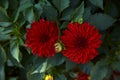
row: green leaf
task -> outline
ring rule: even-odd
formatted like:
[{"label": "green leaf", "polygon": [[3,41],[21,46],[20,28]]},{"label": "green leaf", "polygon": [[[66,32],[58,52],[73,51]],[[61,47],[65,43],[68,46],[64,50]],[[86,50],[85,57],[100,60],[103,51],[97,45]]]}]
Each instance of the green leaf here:
[{"label": "green leaf", "polygon": [[110,80],[111,75],[113,74],[113,69],[112,71],[111,67],[108,67],[108,71],[106,75],[108,75],[104,77],[104,80]]},{"label": "green leaf", "polygon": [[102,60],[98,62],[97,63],[92,69],[90,74],[91,78],[91,80],[101,80],[107,75],[108,71],[108,67],[105,62],[107,61],[104,60]]},{"label": "green leaf", "polygon": [[43,9],[41,4],[40,3],[40,2],[34,5],[36,11],[36,15],[35,15],[37,18],[38,20],[43,12]]},{"label": "green leaf", "polygon": [[47,62],[44,62],[42,65],[42,66],[39,72],[42,73],[46,71],[48,63],[47,65]]},{"label": "green leaf", "polygon": [[85,21],[88,21],[89,17],[90,19],[91,13],[91,9],[92,8],[89,7],[85,8],[83,18]]},{"label": "green leaf", "polygon": [[25,28],[30,28],[31,26],[31,24],[29,24],[25,26],[27,27]]},{"label": "green leaf", "polygon": [[111,34],[112,41],[113,40],[120,40],[120,34],[119,36],[120,32],[120,28],[119,24],[117,25],[115,25],[113,30]]},{"label": "green leaf", "polygon": [[31,56],[30,61],[31,63],[32,61],[34,66],[34,70],[35,70],[39,67],[45,62],[46,62],[46,58],[44,57],[40,58],[37,56]]},{"label": "green leaf", "polygon": [[[45,62],[46,62],[46,58],[44,57],[41,58],[35,55],[32,56],[31,55],[27,54],[27,56],[28,57],[27,60],[26,60],[26,57],[23,55],[24,57],[22,57],[22,60],[26,60],[25,62],[25,67],[28,72],[28,75],[33,75],[37,73],[40,73],[40,71],[42,68],[45,68],[45,66],[43,66],[43,63],[44,65],[46,64]],[[47,66],[48,66],[48,63]],[[30,64],[28,65],[28,64]],[[23,53],[24,54],[24,53]],[[29,56],[29,57],[28,56]],[[44,72],[43,72],[44,73]]]},{"label": "green leaf", "polygon": [[70,7],[75,8],[79,5],[80,5],[80,3],[84,0],[77,0],[73,1],[75,0],[70,0]]},{"label": "green leaf", "polygon": [[35,19],[35,15],[33,9],[34,8],[29,8],[27,9],[26,9],[24,13],[25,17],[26,20],[30,23],[32,23]]},{"label": "green leaf", "polygon": [[20,4],[19,2],[21,1],[15,0],[10,0],[9,2],[9,6],[8,10],[10,18],[10,21],[14,22],[16,21],[14,21],[16,17],[16,13],[18,13],[19,9],[18,8]]},{"label": "green leaf", "polygon": [[12,13],[14,13],[15,10],[17,10],[19,6],[20,2],[21,1],[15,0],[8,0],[9,4],[9,6],[8,10],[12,11],[10,10],[14,11],[12,12],[10,13],[13,15]]},{"label": "green leaf", "polygon": [[20,62],[19,58],[20,56],[19,46],[17,42],[18,41],[12,40],[10,42],[10,49],[11,55],[14,56],[12,57],[18,61],[16,62]]},{"label": "green leaf", "polygon": [[43,11],[43,15],[49,20],[51,20],[56,21],[57,19],[57,13],[56,9],[54,9],[50,4],[48,7],[48,5],[44,7]]},{"label": "green leaf", "polygon": [[5,51],[4,50],[0,44],[0,80],[5,80],[5,73],[4,68],[4,64],[6,61],[7,60]]},{"label": "green leaf", "polygon": [[8,8],[8,3],[9,5],[8,0],[0,0],[0,6],[1,6],[6,9]]},{"label": "green leaf", "polygon": [[[0,44],[0,65],[3,65],[6,61],[7,57],[6,59],[6,54],[2,46]],[[0,78],[0,80],[1,80],[1,79]]]},{"label": "green leaf", "polygon": [[5,27],[7,27],[11,25],[13,23],[9,22],[0,22],[0,26]]},{"label": "green leaf", "polygon": [[10,34],[8,34],[12,31],[8,30],[5,30],[5,28],[0,27],[0,41],[4,41],[10,39]]},{"label": "green leaf", "polygon": [[[18,20],[20,13],[21,12],[22,12],[27,9],[33,6],[33,4],[31,0],[20,0],[20,4],[15,14],[15,16],[13,22],[16,22]],[[30,12],[30,14],[31,14],[31,13]]]},{"label": "green leaf", "polygon": [[61,54],[57,53],[59,54],[57,54],[53,57],[52,58],[48,58],[48,63],[52,65],[53,66],[59,65],[63,63],[65,61],[65,57]]},{"label": "green leaf", "polygon": [[16,80],[18,78],[14,77],[10,77],[12,78],[9,78],[9,80]]},{"label": "green leaf", "polygon": [[103,0],[89,0],[90,2],[96,6],[101,8],[102,10],[103,8]]},{"label": "green leaf", "polygon": [[73,72],[71,72],[69,73],[70,77],[75,78],[77,77],[77,74]]},{"label": "green leaf", "polygon": [[42,7],[40,3],[40,2],[34,5],[34,6],[37,11],[41,14],[42,12]]},{"label": "green leaf", "polygon": [[66,66],[65,64],[67,72],[69,70],[70,70],[76,66],[77,64],[68,60],[66,60]]},{"label": "green leaf", "polygon": [[53,0],[53,3],[60,13],[69,6],[70,1],[68,0]]},{"label": "green leaf", "polygon": [[12,31],[7,30],[6,31],[4,27],[0,27],[0,34],[6,34],[10,32]]},{"label": "green leaf", "polygon": [[91,24],[96,26],[99,30],[105,30],[109,28],[111,25],[112,27],[112,25],[116,20],[111,17],[108,15],[100,13],[96,14],[91,16],[89,21],[90,21]]},{"label": "green leaf", "polygon": [[26,20],[23,14],[19,14],[18,18],[16,23],[18,23],[16,25],[20,27],[24,27],[23,26],[27,20],[27,18]]},{"label": "green leaf", "polygon": [[19,9],[20,12],[28,8],[33,6],[33,4],[31,0],[20,0],[20,4]]},{"label": "green leaf", "polygon": [[104,12],[112,16],[112,17],[116,17],[115,18],[119,16],[120,14],[119,15],[119,10],[117,6],[116,5],[115,3],[114,5],[114,1],[110,1],[112,0],[108,1],[107,2],[105,6],[104,11]]},{"label": "green leaf", "polygon": [[76,9],[75,10],[72,16],[72,20],[75,22],[78,22],[79,18],[82,18],[84,13],[84,1],[83,1],[80,6]]},{"label": "green leaf", "polygon": [[45,62],[44,60],[43,64],[42,62],[39,67],[36,67],[38,68],[34,70],[31,74],[39,73],[43,73],[51,67],[52,66],[48,64],[48,60],[47,58]]},{"label": "green leaf", "polygon": [[4,22],[9,21],[9,16],[8,18],[7,12],[4,8],[0,7],[0,22]]},{"label": "green leaf", "polygon": [[64,74],[60,74],[54,79],[57,80],[67,80],[67,79]]},{"label": "green leaf", "polygon": [[62,15],[61,20],[65,20],[70,21],[71,19],[71,17],[74,11],[74,8],[73,10],[70,6],[70,8],[68,8],[62,12]]},{"label": "green leaf", "polygon": [[120,72],[120,61],[116,61],[118,62],[111,63],[113,64],[111,65],[114,71],[115,70]]},{"label": "green leaf", "polygon": [[4,65],[1,65],[0,63],[0,80],[5,80],[5,76]]},{"label": "green leaf", "polygon": [[82,71],[88,73],[89,75],[93,66],[93,63],[91,62],[90,62],[83,64],[79,64],[80,71],[81,69]]},{"label": "green leaf", "polygon": [[0,35],[0,40],[3,41],[10,39],[10,36],[8,35]]},{"label": "green leaf", "polygon": [[60,29],[66,29],[67,28],[68,22],[63,22],[61,26],[60,25]]},{"label": "green leaf", "polygon": [[74,8],[70,8],[72,7],[65,9],[67,10],[63,11],[61,20],[65,20],[69,21],[72,20],[74,22],[78,22],[79,19],[83,17],[84,11],[84,0],[79,7],[74,10]]},{"label": "green leaf", "polygon": [[43,80],[43,79],[45,75],[44,73],[39,74],[41,73],[37,73],[32,75],[27,75],[27,80]]},{"label": "green leaf", "polygon": [[13,22],[16,22],[19,17],[20,11],[19,9],[18,9],[15,14],[15,16]]}]

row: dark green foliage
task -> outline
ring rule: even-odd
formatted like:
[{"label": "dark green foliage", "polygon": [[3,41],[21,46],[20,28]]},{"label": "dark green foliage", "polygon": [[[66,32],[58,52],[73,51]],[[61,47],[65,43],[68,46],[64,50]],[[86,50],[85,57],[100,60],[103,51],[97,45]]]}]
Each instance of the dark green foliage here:
[{"label": "dark green foliage", "polygon": [[[0,0],[0,80],[44,80],[44,76],[47,74],[52,74],[54,78],[54,80],[73,80],[76,76],[76,72],[82,71],[90,75],[91,76],[91,80],[110,80],[111,75],[114,75],[114,80],[120,80],[120,77],[113,74],[115,73],[112,72],[116,71],[120,72],[120,1],[118,0]],[[68,60],[65,56],[61,54],[62,52],[55,54],[55,56],[50,58],[38,57],[32,54],[31,50],[24,45],[26,32],[26,28],[29,28],[32,22],[37,21],[42,18],[47,19],[51,21],[55,21],[60,29],[60,33],[62,30],[67,28],[67,24],[70,22],[78,22],[82,17],[84,22],[90,22],[90,24],[96,27],[102,35],[102,40],[103,42],[101,46],[98,50],[99,51],[99,55],[94,59],[84,64],[77,64]]]}]

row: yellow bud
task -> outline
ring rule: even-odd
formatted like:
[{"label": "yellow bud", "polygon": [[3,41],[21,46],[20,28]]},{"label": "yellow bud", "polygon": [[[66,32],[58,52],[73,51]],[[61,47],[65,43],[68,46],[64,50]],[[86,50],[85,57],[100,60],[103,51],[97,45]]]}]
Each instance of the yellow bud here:
[{"label": "yellow bud", "polygon": [[79,18],[78,21],[79,24],[82,24],[83,22],[83,18]]},{"label": "yellow bud", "polygon": [[91,80],[91,77],[89,75],[88,80]]},{"label": "yellow bud", "polygon": [[46,75],[45,78],[45,80],[53,80],[53,76],[49,75]]},{"label": "yellow bud", "polygon": [[61,43],[57,42],[59,43],[56,43],[54,44],[55,48],[55,52],[57,53],[62,51],[62,47]]}]

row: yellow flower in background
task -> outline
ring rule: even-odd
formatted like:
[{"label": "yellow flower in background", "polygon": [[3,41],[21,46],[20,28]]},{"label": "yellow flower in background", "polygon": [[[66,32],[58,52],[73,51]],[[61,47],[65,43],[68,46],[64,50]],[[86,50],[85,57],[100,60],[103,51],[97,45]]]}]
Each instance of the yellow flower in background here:
[{"label": "yellow flower in background", "polygon": [[45,80],[53,80],[53,76],[51,76],[50,74],[45,76]]},{"label": "yellow flower in background", "polygon": [[91,80],[91,77],[89,75],[88,80]]}]

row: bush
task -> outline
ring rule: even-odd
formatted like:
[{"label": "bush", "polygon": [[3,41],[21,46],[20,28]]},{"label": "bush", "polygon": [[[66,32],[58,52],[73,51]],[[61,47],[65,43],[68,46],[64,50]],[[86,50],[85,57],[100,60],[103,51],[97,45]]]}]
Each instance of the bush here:
[{"label": "bush", "polygon": [[120,80],[120,35],[119,37],[120,31],[120,0],[0,0],[0,80]]}]

